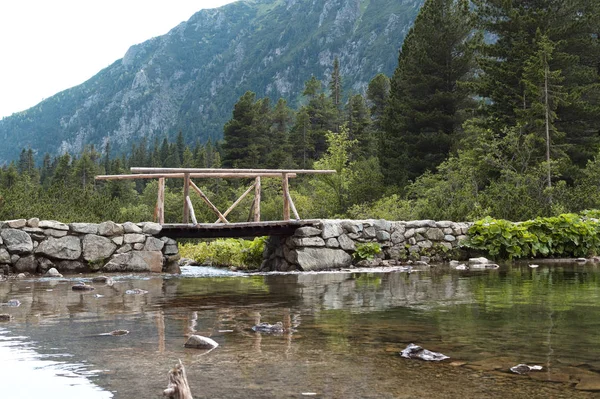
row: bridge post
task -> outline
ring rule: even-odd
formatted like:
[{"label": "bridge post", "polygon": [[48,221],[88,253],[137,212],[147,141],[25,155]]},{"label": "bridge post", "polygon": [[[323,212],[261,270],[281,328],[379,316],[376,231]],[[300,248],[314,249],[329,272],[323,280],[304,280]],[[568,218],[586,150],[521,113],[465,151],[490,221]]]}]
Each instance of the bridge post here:
[{"label": "bridge post", "polygon": [[188,196],[189,198],[190,177],[190,173],[184,173],[184,179],[183,194],[184,198],[183,219],[183,223],[188,225],[189,221],[189,208],[187,200]]},{"label": "bridge post", "polygon": [[282,173],[283,198],[283,220],[286,221],[290,220],[290,212],[289,191],[289,187],[288,174],[286,173]]},{"label": "bridge post", "polygon": [[260,222],[260,217],[261,219],[260,212],[261,190],[261,180],[260,176],[257,176],[255,180],[255,188],[254,209],[254,222]]},{"label": "bridge post", "polygon": [[158,189],[157,202],[155,208],[154,216],[154,220],[161,225],[164,224],[164,203],[165,183],[165,179],[166,178],[162,177],[158,179]]}]

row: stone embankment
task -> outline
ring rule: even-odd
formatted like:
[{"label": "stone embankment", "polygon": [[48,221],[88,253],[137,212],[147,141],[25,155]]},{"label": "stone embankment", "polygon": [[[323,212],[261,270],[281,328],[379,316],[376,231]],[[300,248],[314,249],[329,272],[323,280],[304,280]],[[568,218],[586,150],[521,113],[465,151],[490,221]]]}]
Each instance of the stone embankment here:
[{"label": "stone embankment", "polygon": [[354,256],[358,247],[367,243],[378,243],[381,251],[370,264],[397,264],[409,260],[417,261],[434,259],[439,260],[460,257],[459,242],[464,239],[471,224],[446,221],[423,220],[406,222],[402,221],[393,222],[382,220],[321,220],[312,227],[304,227],[297,229],[294,235],[289,237],[270,237],[264,255],[261,271],[323,270],[350,266],[358,260]]},{"label": "stone embankment", "polygon": [[97,272],[163,272],[178,273],[179,252],[176,241],[166,237],[159,237],[162,225],[154,223],[128,223],[118,224],[110,221],[98,224],[84,223],[75,223],[67,224],[34,218],[28,220],[22,219],[0,222],[0,267],[6,273],[44,273],[53,267],[62,273]]}]

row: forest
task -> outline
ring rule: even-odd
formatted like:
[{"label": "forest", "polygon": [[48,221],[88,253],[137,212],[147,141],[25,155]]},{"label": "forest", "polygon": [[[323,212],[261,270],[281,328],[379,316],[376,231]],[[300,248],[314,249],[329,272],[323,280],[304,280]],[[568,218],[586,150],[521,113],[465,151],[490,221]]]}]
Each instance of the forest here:
[{"label": "forest", "polygon": [[[352,91],[352,82],[345,82],[336,58],[329,81],[323,82],[314,77],[306,81],[299,109],[291,109],[283,98],[275,102],[249,91],[239,98],[218,142],[185,142],[194,132],[180,132],[174,143],[167,139],[136,142],[120,157],[111,157],[110,142],[100,149],[89,146],[81,154],[46,155],[38,159],[31,149],[23,149],[18,160],[0,169],[0,220],[35,217],[65,221],[139,221],[152,219],[158,186],[155,180],[115,181],[94,181],[96,174],[124,174],[133,166],[213,168],[268,168],[337,169],[337,175],[297,177],[290,182],[293,198],[301,218],[381,218],[391,220],[424,219],[470,221],[488,217],[517,221],[600,208],[600,3],[587,0],[427,0],[400,49],[394,75],[376,74],[364,94]],[[246,188],[248,182],[217,179],[196,181],[217,207],[226,209]],[[280,180],[264,179],[261,209],[264,220],[281,220],[282,197]],[[182,181],[167,180],[165,221],[182,221]],[[199,222],[212,222],[216,217],[197,197],[193,202]],[[247,221],[251,198],[231,214],[230,221]]]}]

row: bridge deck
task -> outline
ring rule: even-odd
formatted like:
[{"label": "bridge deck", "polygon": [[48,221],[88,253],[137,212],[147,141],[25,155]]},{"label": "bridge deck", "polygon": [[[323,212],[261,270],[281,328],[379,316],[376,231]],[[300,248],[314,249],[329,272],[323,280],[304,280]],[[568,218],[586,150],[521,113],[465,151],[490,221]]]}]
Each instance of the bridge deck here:
[{"label": "bridge deck", "polygon": [[172,238],[212,238],[269,236],[280,235],[292,235],[297,228],[307,226],[314,226],[318,224],[319,220],[290,220],[288,221],[275,221],[221,224],[206,223],[192,224],[164,224],[160,235]]}]

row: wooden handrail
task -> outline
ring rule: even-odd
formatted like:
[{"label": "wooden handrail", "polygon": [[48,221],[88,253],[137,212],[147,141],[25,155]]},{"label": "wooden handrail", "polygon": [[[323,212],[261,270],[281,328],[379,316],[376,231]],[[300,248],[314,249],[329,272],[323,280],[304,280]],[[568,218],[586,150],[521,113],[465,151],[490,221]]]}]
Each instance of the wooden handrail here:
[{"label": "wooden handrail", "polygon": [[[186,225],[191,217],[193,223],[197,224],[195,213],[189,194],[190,187],[199,194],[202,199],[218,217],[217,223],[222,222],[228,224],[227,215],[254,189],[254,199],[249,220],[253,218],[254,222],[260,222],[261,178],[282,178],[283,200],[283,221],[290,221],[290,210],[298,221],[300,218],[290,194],[289,185],[289,178],[293,178],[300,174],[336,174],[335,170],[278,169],[232,169],[210,168],[164,168],[142,167],[130,167],[132,174],[118,175],[100,175],[95,177],[96,180],[159,179],[157,204],[154,213],[154,218],[159,224],[164,224],[164,212],[165,178],[184,178],[183,191],[184,196],[183,213],[183,221]],[[223,215],[196,184],[191,181],[192,178],[252,178],[256,181],[234,202]]]},{"label": "wooden handrail", "polygon": [[[277,178],[281,178],[281,173],[189,173],[191,178],[254,178],[258,177]],[[184,178],[185,173],[169,173],[161,174],[157,173],[155,174],[135,174],[113,175],[99,175],[94,178],[97,180],[118,180],[141,179],[172,178]],[[287,177],[297,177],[296,173],[290,173]]]},{"label": "wooden handrail", "polygon": [[129,170],[135,174],[158,174],[181,173],[208,173],[245,174],[262,174],[266,173],[271,174],[290,174],[294,173],[299,174],[333,174],[338,173],[334,170],[313,170],[297,169],[299,170],[291,169],[233,169],[211,168],[160,168],[138,167],[133,167]]}]

